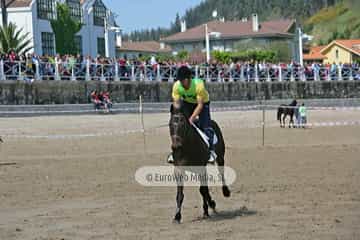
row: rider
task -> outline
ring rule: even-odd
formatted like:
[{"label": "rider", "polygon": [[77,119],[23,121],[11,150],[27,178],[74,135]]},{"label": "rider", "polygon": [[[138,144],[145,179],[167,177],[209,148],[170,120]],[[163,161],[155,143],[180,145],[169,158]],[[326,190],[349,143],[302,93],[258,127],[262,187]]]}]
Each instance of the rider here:
[{"label": "rider", "polygon": [[[199,125],[201,129],[205,132],[209,139],[209,146],[210,154],[209,163],[214,163],[217,157],[215,152],[213,143],[214,137],[214,131],[211,127],[210,106],[209,94],[205,87],[203,80],[196,78],[193,79],[191,70],[187,66],[183,66],[178,69],[177,76],[178,81],[174,82],[172,93],[173,102],[174,106],[178,108],[181,106],[185,112],[186,116],[190,116],[188,121],[193,124],[199,116]],[[168,159],[168,163],[173,163],[173,158],[171,153]]]}]

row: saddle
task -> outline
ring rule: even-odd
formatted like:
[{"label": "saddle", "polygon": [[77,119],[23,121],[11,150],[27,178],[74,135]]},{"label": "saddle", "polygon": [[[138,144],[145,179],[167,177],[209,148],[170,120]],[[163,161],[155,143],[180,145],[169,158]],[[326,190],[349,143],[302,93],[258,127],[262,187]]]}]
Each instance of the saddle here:
[{"label": "saddle", "polygon": [[[204,142],[208,147],[210,146],[209,143],[209,137],[199,128],[197,124],[198,122],[194,123],[192,123],[192,125],[198,133]],[[216,145],[218,141],[218,138],[214,130],[213,145]]]}]

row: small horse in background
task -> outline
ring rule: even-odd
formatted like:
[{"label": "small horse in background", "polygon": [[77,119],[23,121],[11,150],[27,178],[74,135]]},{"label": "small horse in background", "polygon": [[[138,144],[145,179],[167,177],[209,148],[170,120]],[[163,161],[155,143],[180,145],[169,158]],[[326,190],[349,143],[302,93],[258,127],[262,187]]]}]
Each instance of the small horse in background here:
[{"label": "small horse in background", "polygon": [[279,107],[277,113],[277,120],[280,121],[280,126],[281,128],[285,128],[287,115],[288,116],[290,116],[289,127],[290,129],[292,125],[295,129],[294,118],[295,111],[297,111],[296,107],[297,105],[297,101],[295,100],[294,99],[290,105],[286,105],[284,104]]},{"label": "small horse in background", "polygon": [[[174,171],[175,175],[181,176],[184,172],[184,168],[191,166],[196,166],[202,169],[206,172],[206,165],[208,164],[209,154],[208,146],[204,142],[199,134],[193,126],[188,122],[189,116],[181,108],[177,108],[172,105],[171,108],[171,116],[169,124],[169,127],[171,139],[171,146],[173,154],[175,168]],[[222,190],[224,197],[230,197],[231,193],[225,182],[224,169],[225,142],[223,136],[219,127],[214,120],[211,124],[219,141],[217,143],[214,147],[217,155],[216,161],[221,178],[222,184]],[[216,203],[212,198],[209,191],[207,179],[201,180],[200,192],[203,199],[203,204],[204,218],[210,217],[208,210],[209,206],[215,213]],[[177,194],[176,198],[177,206],[174,221],[176,223],[180,223],[182,218],[181,212],[184,195],[184,184],[180,178],[176,178],[177,184]]]}]

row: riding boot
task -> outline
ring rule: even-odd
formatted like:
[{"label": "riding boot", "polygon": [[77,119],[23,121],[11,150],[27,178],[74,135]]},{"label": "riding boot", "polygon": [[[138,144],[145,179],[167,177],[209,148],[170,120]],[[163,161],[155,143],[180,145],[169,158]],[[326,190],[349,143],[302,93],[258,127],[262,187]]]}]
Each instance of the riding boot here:
[{"label": "riding boot", "polygon": [[174,162],[173,153],[170,153],[168,156],[167,161],[169,164],[173,164]]},{"label": "riding boot", "polygon": [[204,130],[205,134],[208,136],[209,140],[209,154],[210,154],[208,162],[214,164],[216,160],[217,156],[216,151],[215,153],[214,142],[214,134],[215,134],[213,129],[212,128],[208,128]]}]

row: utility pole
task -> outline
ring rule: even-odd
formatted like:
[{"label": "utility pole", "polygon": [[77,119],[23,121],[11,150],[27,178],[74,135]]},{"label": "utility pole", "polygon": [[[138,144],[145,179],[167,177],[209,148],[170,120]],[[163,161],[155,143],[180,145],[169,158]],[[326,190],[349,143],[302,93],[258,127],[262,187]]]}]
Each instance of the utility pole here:
[{"label": "utility pole", "polygon": [[299,62],[302,67],[303,65],[303,34],[301,28],[298,28],[298,36],[299,34],[298,38],[299,36],[298,42],[300,43],[298,44],[299,50],[298,48],[299,52]]},{"label": "utility pole", "polygon": [[1,0],[1,7],[2,19],[2,23],[3,27],[6,27],[8,25],[7,12],[6,0]]},{"label": "utility pole", "polygon": [[206,48],[206,60],[209,65],[210,61],[210,41],[209,37],[210,38],[208,30],[208,26],[209,25],[205,24],[205,32]]}]

